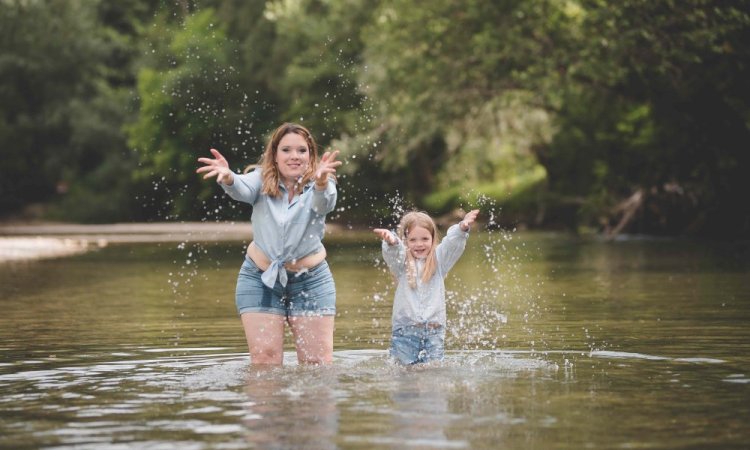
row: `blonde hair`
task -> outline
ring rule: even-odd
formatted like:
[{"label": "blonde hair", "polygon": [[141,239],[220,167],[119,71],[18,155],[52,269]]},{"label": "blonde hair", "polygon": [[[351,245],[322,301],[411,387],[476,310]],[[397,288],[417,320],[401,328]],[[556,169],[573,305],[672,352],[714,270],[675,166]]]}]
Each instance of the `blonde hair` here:
[{"label": "blonde hair", "polygon": [[[432,246],[426,258],[422,276],[421,279],[423,283],[428,282],[436,272],[437,264],[437,260],[435,251],[440,239],[440,235],[436,225],[432,218],[427,213],[416,211],[412,211],[403,216],[398,227],[398,234],[400,239],[406,244],[410,232],[414,227],[418,226],[427,230],[432,235]],[[416,278],[417,274],[416,263],[410,251],[406,251],[406,272],[408,283],[411,288],[416,288]]]},{"label": "blonde hair", "polygon": [[314,176],[317,170],[318,162],[318,150],[317,145],[309,130],[302,125],[291,123],[284,123],[275,130],[272,135],[267,144],[263,154],[257,164],[247,166],[244,171],[245,173],[254,168],[260,167],[262,178],[262,193],[266,194],[272,197],[277,197],[282,194],[279,188],[280,174],[275,161],[279,143],[284,136],[290,133],[294,133],[300,135],[305,141],[308,147],[310,154],[310,161],[307,169],[296,186],[296,192],[301,193],[303,188]]}]

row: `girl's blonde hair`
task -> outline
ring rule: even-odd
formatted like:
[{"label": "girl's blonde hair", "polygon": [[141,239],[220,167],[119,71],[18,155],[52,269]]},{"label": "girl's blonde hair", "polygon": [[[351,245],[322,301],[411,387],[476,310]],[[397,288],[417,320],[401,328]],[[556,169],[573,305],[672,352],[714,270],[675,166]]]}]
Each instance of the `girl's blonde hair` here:
[{"label": "girl's blonde hair", "polygon": [[260,167],[262,172],[262,193],[266,194],[272,197],[277,197],[282,194],[279,188],[280,174],[275,161],[279,143],[284,136],[290,133],[301,135],[307,144],[310,155],[309,156],[310,161],[307,169],[295,187],[297,193],[301,193],[303,188],[313,177],[317,171],[318,161],[318,150],[317,145],[309,130],[302,125],[291,123],[284,123],[275,130],[272,135],[267,144],[263,154],[257,164],[250,165],[244,169],[245,173],[254,168]]},{"label": "girl's blonde hair", "polygon": [[[403,216],[398,227],[398,233],[399,237],[406,246],[409,233],[416,226],[426,229],[432,235],[432,246],[426,258],[421,279],[423,283],[428,282],[436,272],[437,262],[435,251],[440,239],[440,235],[436,225],[432,218],[427,213],[416,211],[412,211]],[[406,272],[408,283],[411,288],[416,288],[416,280],[417,274],[416,263],[410,251],[406,251]]]}]

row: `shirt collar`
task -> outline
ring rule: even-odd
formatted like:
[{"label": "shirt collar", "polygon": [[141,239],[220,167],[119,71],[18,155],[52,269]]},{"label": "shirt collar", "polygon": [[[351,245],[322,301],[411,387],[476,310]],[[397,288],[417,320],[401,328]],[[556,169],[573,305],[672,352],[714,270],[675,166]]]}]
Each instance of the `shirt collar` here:
[{"label": "shirt collar", "polygon": [[[303,186],[302,192],[306,192],[308,190],[312,187],[314,183],[314,179],[310,179],[305,186]],[[280,181],[279,179],[279,189],[285,192],[288,192],[286,186],[281,179]]]}]

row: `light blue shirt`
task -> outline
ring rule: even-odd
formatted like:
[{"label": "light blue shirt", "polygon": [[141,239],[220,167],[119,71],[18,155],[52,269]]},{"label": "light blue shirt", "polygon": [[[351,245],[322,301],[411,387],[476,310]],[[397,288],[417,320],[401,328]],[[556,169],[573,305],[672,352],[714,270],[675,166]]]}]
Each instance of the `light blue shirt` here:
[{"label": "light blue shirt", "polygon": [[262,275],[262,282],[271,289],[278,278],[282,286],[287,286],[287,273],[283,268],[285,263],[294,261],[318,252],[323,249],[322,241],[325,230],[325,216],[335,208],[337,197],[337,189],[333,180],[329,179],[326,189],[319,191],[314,187],[314,181],[310,181],[303,189],[301,194],[295,194],[291,202],[288,201],[288,192],[282,182],[279,186],[281,193],[280,197],[272,197],[262,193],[261,169],[257,169],[245,174],[233,174],[234,181],[231,186],[220,184],[226,193],[233,199],[251,204],[253,208],[251,217],[254,243],[272,261],[268,268]]},{"label": "light blue shirt", "polygon": [[449,228],[444,239],[440,242],[435,250],[437,262],[436,272],[429,281],[423,284],[421,277],[424,266],[424,260],[416,260],[417,272],[417,288],[411,288],[407,280],[406,263],[407,248],[395,233],[391,233],[398,241],[395,245],[390,245],[384,240],[382,244],[382,251],[384,259],[389,269],[397,279],[397,285],[394,300],[392,316],[392,329],[396,330],[406,326],[430,323],[438,323],[445,326],[446,322],[445,295],[444,279],[463,253],[469,234],[461,230],[459,225],[455,224]]}]

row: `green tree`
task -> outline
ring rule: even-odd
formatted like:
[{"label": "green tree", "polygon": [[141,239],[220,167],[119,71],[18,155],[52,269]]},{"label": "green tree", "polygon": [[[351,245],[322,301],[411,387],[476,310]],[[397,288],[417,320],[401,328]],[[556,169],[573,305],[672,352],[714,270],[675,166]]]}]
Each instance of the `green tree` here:
[{"label": "green tree", "polygon": [[104,43],[95,30],[95,9],[89,3],[78,1],[68,2],[6,1],[0,4],[0,141],[3,163],[0,168],[0,209],[5,214],[17,211],[29,203],[46,201],[53,197],[58,189],[64,190],[65,172],[74,170],[76,157],[69,144],[73,132],[74,100],[86,101],[96,96],[96,83],[100,75],[102,58],[105,52]]},{"label": "green tree", "polygon": [[377,1],[353,0],[339,1],[303,0],[298,2],[278,1],[268,3],[265,15],[274,26],[277,38],[275,45],[276,59],[285,69],[271,86],[280,98],[285,98],[283,116],[290,120],[300,121],[316,131],[320,141],[325,144],[336,136],[356,132],[364,121],[362,109],[365,101],[358,86],[358,77],[362,62],[361,56],[365,45],[360,36],[360,29],[370,22],[372,13],[377,5]]},{"label": "green tree", "polygon": [[150,214],[165,219],[201,217],[212,208],[206,204],[204,212],[195,206],[195,198],[209,199],[215,197],[215,187],[209,183],[201,183],[195,173],[198,157],[207,155],[210,147],[221,148],[232,162],[239,163],[236,153],[253,123],[251,114],[245,114],[251,98],[238,83],[238,68],[231,62],[236,47],[227,39],[225,27],[217,20],[214,9],[206,9],[189,14],[182,24],[168,24],[165,15],[159,17],[152,37],[154,60],[144,64],[138,75],[139,110],[137,119],[128,129],[129,143],[139,154],[138,180],[149,183],[153,190],[147,198],[142,199]]},{"label": "green tree", "polygon": [[577,46],[582,59],[567,66],[563,99],[558,115],[559,132],[549,145],[538,147],[538,155],[548,169],[550,188],[554,191],[580,197],[583,205],[576,223],[601,225],[610,232],[622,230],[669,233],[703,233],[726,236],[750,231],[750,207],[739,195],[750,187],[742,169],[750,163],[746,144],[750,141],[750,77],[748,73],[750,55],[744,43],[750,36],[750,3],[746,1],[721,2],[694,0],[680,2],[629,0],[624,2],[583,1],[584,13],[581,28],[583,34],[592,38],[584,40]]},{"label": "green tree", "polygon": [[562,222],[575,229],[582,225],[600,227],[607,231],[746,233],[750,230],[747,202],[742,202],[736,193],[748,191],[742,168],[748,166],[748,1],[432,1],[430,9],[402,0],[382,1],[370,27],[365,28],[365,68],[363,85],[368,95],[380,100],[377,119],[369,132],[352,141],[351,147],[360,149],[360,161],[372,161],[401,180],[397,185],[417,194],[417,200],[448,204],[469,187],[497,184],[537,171],[531,157],[543,165],[546,176],[546,222]]},{"label": "green tree", "polygon": [[0,144],[3,162],[1,171],[0,210],[6,216],[34,203],[55,204],[46,214],[55,218],[84,221],[108,221],[129,219],[137,207],[128,195],[133,188],[129,174],[136,161],[126,147],[122,127],[128,116],[129,90],[134,80],[132,66],[136,52],[136,37],[151,11],[148,1],[131,0],[116,3],[92,1],[9,1],[0,3],[0,14],[2,42],[0,52],[0,108],[3,112],[0,127]]},{"label": "green tree", "polygon": [[[321,145],[326,146],[335,136],[353,132],[357,125],[362,99],[358,91],[356,70],[362,47],[358,25],[367,22],[368,1],[336,2],[305,1],[293,2],[242,2],[230,0],[212,3],[215,8],[195,9],[185,16],[183,23],[167,24],[168,17],[159,18],[158,33],[150,37],[153,57],[145,60],[138,77],[140,105],[137,121],[129,128],[130,144],[140,152],[139,177],[154,185],[154,192],[148,196],[149,209],[165,218],[226,218],[243,211],[234,203],[228,203],[235,212],[221,210],[228,204],[214,184],[200,181],[194,173],[198,156],[206,155],[211,146],[219,147],[238,171],[246,164],[256,162],[262,153],[268,133],[283,121],[299,122],[309,127]],[[196,197],[202,202],[199,208],[195,204]]]},{"label": "green tree", "polygon": [[268,86],[279,104],[279,120],[300,122],[308,126],[325,151],[331,147],[344,151],[346,166],[339,171],[339,211],[344,220],[372,219],[371,210],[356,207],[367,203],[367,198],[387,185],[387,179],[378,179],[377,173],[351,159],[356,153],[347,150],[346,137],[367,132],[373,123],[373,106],[362,88],[360,79],[363,63],[363,52],[366,47],[361,30],[369,24],[380,1],[364,0],[301,0],[268,2],[264,16],[273,28],[274,41],[269,59],[273,64],[275,77],[270,78]]},{"label": "green tree", "polygon": [[551,132],[547,111],[553,99],[544,87],[554,83],[557,71],[554,62],[560,46],[570,39],[565,11],[554,1],[523,2],[518,0],[453,2],[446,0],[431,2],[429,9],[410,1],[393,0],[382,2],[371,23],[364,28],[365,58],[361,85],[375,106],[373,126],[348,144],[358,156],[359,167],[385,172],[391,191],[398,188],[410,203],[429,206],[431,210],[441,211],[463,202],[467,191],[505,192],[519,188],[518,180],[540,178],[531,149],[537,140],[548,139]]}]

